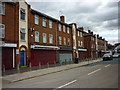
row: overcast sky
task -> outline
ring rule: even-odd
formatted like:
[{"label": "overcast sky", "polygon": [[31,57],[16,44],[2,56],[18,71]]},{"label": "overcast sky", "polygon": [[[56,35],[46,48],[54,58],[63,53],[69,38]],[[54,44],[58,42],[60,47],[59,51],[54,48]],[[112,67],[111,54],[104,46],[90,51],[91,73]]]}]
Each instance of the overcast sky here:
[{"label": "overcast sky", "polygon": [[78,27],[84,27],[86,31],[89,29],[95,33],[93,34],[99,34],[99,36],[101,36],[106,39],[109,43],[113,44],[118,42],[118,1],[99,0],[94,1],[92,0],[81,0],[83,1],[78,0],[74,0],[74,3],[73,0],[65,0],[67,1],[59,0],[55,0],[58,2],[56,2],[53,0],[49,0],[49,2],[46,0],[44,2],[41,0],[25,0],[31,5],[32,9],[34,9],[41,12],[53,17],[54,18],[59,19],[60,14],[65,16],[65,22],[69,24],[70,23],[76,23]]}]

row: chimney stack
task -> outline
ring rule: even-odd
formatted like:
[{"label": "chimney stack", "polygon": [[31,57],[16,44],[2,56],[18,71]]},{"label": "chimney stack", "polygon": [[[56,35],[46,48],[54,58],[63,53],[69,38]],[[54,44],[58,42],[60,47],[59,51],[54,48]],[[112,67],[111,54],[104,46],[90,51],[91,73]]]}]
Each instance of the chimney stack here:
[{"label": "chimney stack", "polygon": [[99,35],[97,35],[97,38],[99,38]]},{"label": "chimney stack", "polygon": [[83,31],[85,29],[82,27],[78,27],[79,30]]},{"label": "chimney stack", "polygon": [[65,17],[64,16],[60,16],[60,21],[64,22],[65,24]]},{"label": "chimney stack", "polygon": [[93,32],[90,33],[93,35]]},{"label": "chimney stack", "polygon": [[88,30],[88,33],[91,33],[91,30]]}]

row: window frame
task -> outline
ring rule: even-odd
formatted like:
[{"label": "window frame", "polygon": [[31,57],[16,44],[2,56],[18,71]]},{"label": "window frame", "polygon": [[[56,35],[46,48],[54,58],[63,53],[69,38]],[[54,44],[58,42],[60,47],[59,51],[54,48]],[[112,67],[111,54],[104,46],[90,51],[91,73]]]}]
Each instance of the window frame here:
[{"label": "window frame", "polygon": [[[25,28],[21,28],[20,31],[20,40],[22,41],[26,41],[26,35]],[[24,35],[24,39],[22,39],[22,33]],[[24,31],[23,32],[23,30],[24,30]]]},{"label": "window frame", "polygon": [[[20,20],[21,20],[25,21],[26,19],[26,14],[25,9],[21,8],[20,11]],[[24,15],[24,18],[21,16]],[[21,14],[21,12],[22,12],[22,13]]]},{"label": "window frame", "polygon": [[37,25],[39,25],[39,15],[36,15],[35,13],[34,18],[34,23]]},{"label": "window frame", "polygon": [[47,34],[45,33],[41,34],[43,35],[43,43],[47,43]]},{"label": "window frame", "polygon": [[49,28],[53,28],[53,24],[52,26],[53,22],[52,20],[49,20]]},{"label": "window frame", "polygon": [[67,33],[70,34],[70,29],[71,28],[67,27]]},{"label": "window frame", "polygon": [[68,38],[68,46],[70,46],[70,38]]},{"label": "window frame", "polygon": [[[39,32],[37,31],[35,31],[35,42],[39,42],[40,41],[39,38]],[[38,35],[37,36],[37,34],[38,34]]]},{"label": "window frame", "polygon": [[[1,32],[1,37],[0,38],[5,38],[5,24],[1,24],[0,23],[1,27],[3,26],[3,28],[1,28],[0,29],[2,33]],[[3,36],[3,34],[4,34],[4,35]]]},{"label": "window frame", "polygon": [[1,2],[0,3],[1,11],[0,15],[5,15],[5,3]]},{"label": "window frame", "polygon": [[49,34],[49,43],[52,44],[53,44],[53,34]]},{"label": "window frame", "polygon": [[64,24],[63,27],[63,32],[66,32],[66,28]]},{"label": "window frame", "polygon": [[47,20],[44,16],[42,19],[42,26],[45,27],[47,26]]},{"label": "window frame", "polygon": [[81,41],[79,39],[78,44],[79,48],[81,45]]},{"label": "window frame", "polygon": [[64,37],[64,45],[66,45],[66,37]]},{"label": "window frame", "polygon": [[80,32],[78,31],[77,30],[78,36],[79,37],[80,36]]},{"label": "window frame", "polygon": [[62,25],[61,24],[57,25],[59,26],[59,30],[61,33],[62,29]]},{"label": "window frame", "polygon": [[80,32],[80,37],[83,37],[82,32]]},{"label": "window frame", "polygon": [[62,38],[63,37],[59,36],[59,45],[62,45]]}]

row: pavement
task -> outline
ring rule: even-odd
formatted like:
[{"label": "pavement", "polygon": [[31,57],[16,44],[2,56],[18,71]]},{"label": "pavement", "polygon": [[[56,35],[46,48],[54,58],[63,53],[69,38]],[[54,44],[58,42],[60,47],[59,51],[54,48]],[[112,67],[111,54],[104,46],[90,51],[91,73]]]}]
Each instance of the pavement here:
[{"label": "pavement", "polygon": [[33,78],[46,75],[49,74],[50,74],[63,71],[72,69],[80,67],[86,65],[98,62],[102,61],[102,60],[100,57],[99,59],[88,61],[90,62],[87,61],[81,62],[77,64],[71,64],[62,66],[54,67],[43,69],[36,70],[27,72],[14,74],[10,75],[3,76],[2,79],[2,84],[8,84],[20,81]]},{"label": "pavement", "polygon": [[58,72],[35,77],[19,81],[7,84],[3,84],[3,90],[8,90],[12,88],[12,90],[15,89],[19,90],[23,89],[23,90],[27,88],[33,90],[57,90],[61,89],[65,90],[74,89],[74,88],[78,90],[85,90],[83,89],[92,90],[119,90],[118,87],[119,87],[118,80],[119,77],[117,76],[119,75],[118,72],[118,61],[120,61],[120,59],[115,58],[115,59],[107,61],[102,61],[94,63],[89,64],[75,68]]}]

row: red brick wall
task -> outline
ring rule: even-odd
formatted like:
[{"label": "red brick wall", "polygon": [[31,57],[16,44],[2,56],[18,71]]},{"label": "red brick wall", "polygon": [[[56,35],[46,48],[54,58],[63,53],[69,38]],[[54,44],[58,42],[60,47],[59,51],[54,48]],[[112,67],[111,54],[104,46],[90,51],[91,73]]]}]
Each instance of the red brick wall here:
[{"label": "red brick wall", "polygon": [[[53,22],[53,27],[51,30],[49,27],[49,19],[46,19],[47,21],[46,27],[43,27],[42,24],[42,18],[43,17],[39,16],[39,25],[35,25],[34,22],[34,14],[32,13],[30,13],[29,21],[30,23],[29,24],[29,28],[30,30],[30,28],[34,28],[35,30],[35,31],[31,31],[29,30],[29,38],[29,42],[32,44],[36,44],[40,45],[38,44],[45,45],[56,45],[56,40],[55,42],[56,35],[56,31],[55,33],[56,27],[55,22]],[[34,38],[35,34],[34,35],[35,32],[36,31],[39,31],[40,40],[39,38],[40,42],[36,43],[35,40],[35,36]],[[43,35],[41,34],[46,33],[47,35],[47,43],[43,43],[43,36],[42,38]],[[49,41],[49,34],[53,34],[53,44],[50,44]],[[30,36],[33,35],[33,37]]]},{"label": "red brick wall", "polygon": [[[57,37],[58,35],[57,40],[57,45],[59,46],[63,46],[64,48],[64,46],[72,47],[72,28],[69,27],[70,29],[69,28],[70,32],[68,35],[67,31],[67,27],[69,26],[65,26],[66,28],[66,32],[63,32],[63,25],[61,23],[62,27],[62,32],[61,30],[60,32],[58,27],[57,29]],[[62,45],[59,44],[59,36],[63,37],[62,38]],[[66,39],[66,45],[64,45],[64,36]],[[68,37],[70,40],[70,46],[68,44]],[[58,26],[58,25],[57,23],[57,28]]]},{"label": "red brick wall", "polygon": [[15,31],[15,19],[16,17],[15,12],[16,14],[15,10],[15,6],[8,3],[5,3],[5,15],[2,15],[2,22],[0,22],[0,23],[5,24],[5,38],[3,40],[7,42],[14,43],[15,41],[15,37],[16,39],[15,34],[16,34]]}]

